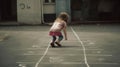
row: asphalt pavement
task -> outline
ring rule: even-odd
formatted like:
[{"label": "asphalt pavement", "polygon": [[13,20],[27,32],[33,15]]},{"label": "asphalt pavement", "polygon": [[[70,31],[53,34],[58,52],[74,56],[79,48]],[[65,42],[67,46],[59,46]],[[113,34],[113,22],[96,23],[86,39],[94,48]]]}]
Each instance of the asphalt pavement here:
[{"label": "asphalt pavement", "polygon": [[49,29],[52,26],[41,26],[43,25],[37,26],[0,26],[0,67],[120,67],[120,48],[119,50],[120,44],[120,35],[119,37],[120,31],[120,25],[118,24],[96,24],[84,25],[81,24],[77,25],[72,25],[68,26],[67,30],[68,36],[68,40],[64,40],[61,42],[62,46],[63,47],[58,47],[52,48],[49,44],[51,40],[51,37],[48,35]]}]

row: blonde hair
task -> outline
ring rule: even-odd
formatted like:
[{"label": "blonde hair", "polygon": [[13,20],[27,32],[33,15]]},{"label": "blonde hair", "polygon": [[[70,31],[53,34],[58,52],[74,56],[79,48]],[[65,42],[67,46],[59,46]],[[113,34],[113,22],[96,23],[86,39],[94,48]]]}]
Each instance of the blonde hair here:
[{"label": "blonde hair", "polygon": [[56,20],[58,19],[65,20],[63,21],[68,22],[69,16],[66,12],[61,12],[57,18]]}]

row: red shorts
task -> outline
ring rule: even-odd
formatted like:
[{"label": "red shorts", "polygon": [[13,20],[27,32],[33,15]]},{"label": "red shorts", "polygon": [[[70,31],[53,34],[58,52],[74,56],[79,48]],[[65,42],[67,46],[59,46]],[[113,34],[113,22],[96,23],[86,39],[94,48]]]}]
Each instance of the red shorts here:
[{"label": "red shorts", "polygon": [[63,34],[60,32],[54,32],[50,31],[49,34],[51,36],[59,36]]}]

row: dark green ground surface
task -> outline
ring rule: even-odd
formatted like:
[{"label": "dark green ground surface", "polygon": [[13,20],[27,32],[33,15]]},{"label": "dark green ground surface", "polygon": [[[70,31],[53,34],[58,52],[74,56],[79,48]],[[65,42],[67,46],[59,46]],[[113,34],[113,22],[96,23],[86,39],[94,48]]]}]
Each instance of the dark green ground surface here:
[{"label": "dark green ground surface", "polygon": [[63,40],[62,43],[63,47],[59,48],[49,48],[46,55],[43,57],[43,55],[50,41],[51,37],[48,36],[48,31],[50,27],[51,26],[1,26],[0,29],[0,67],[35,67],[35,65],[39,60],[42,56],[43,58],[41,62],[39,63],[38,67],[87,67],[84,60],[85,56],[84,55],[83,48],[81,44],[76,37],[71,29],[71,27],[72,27],[83,43],[83,46],[84,44],[87,60],[87,61],[90,67],[120,67],[120,35],[120,25],[112,24],[101,25],[97,24],[99,25],[80,25],[68,26],[67,31],[68,29],[68,39],[67,41]]}]

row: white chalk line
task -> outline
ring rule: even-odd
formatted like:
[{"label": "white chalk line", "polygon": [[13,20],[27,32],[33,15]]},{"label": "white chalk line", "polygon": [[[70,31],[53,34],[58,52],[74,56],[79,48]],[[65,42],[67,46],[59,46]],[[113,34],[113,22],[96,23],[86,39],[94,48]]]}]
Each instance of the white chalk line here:
[{"label": "white chalk line", "polygon": [[[104,54],[87,54],[87,56],[97,56],[106,57],[110,57],[114,55]],[[42,54],[21,54],[21,56],[40,56],[44,54]],[[77,56],[74,54],[62,54],[63,57],[64,56]],[[60,56],[61,54],[57,54],[54,56]],[[76,54],[79,55],[84,55],[82,54]],[[49,54],[47,55],[51,55],[53,54]]]},{"label": "white chalk line", "polygon": [[[59,64],[67,64],[71,65],[76,64],[85,64],[81,62],[63,62]],[[104,63],[101,62],[97,63],[89,63],[92,64],[99,64],[112,65],[118,65],[120,63]],[[36,62],[17,62],[15,63],[22,64],[34,64]],[[41,63],[44,64],[50,64],[52,63],[48,63],[44,62],[46,63]]]},{"label": "white chalk line", "polygon": [[90,65],[89,65],[87,60],[86,51],[85,47],[83,43],[77,34],[71,26],[71,29],[74,34],[78,40],[81,44],[83,49],[84,56],[84,60],[87,67],[90,67]]},{"label": "white chalk line", "polygon": [[35,65],[35,67],[39,67],[38,66],[41,62],[43,58],[44,58],[47,53],[50,46],[48,43],[48,46],[45,51],[43,55],[38,61]]},{"label": "white chalk line", "polygon": [[[85,64],[81,62],[62,62],[64,63],[60,63],[63,64]],[[119,63],[104,63],[98,62],[100,63],[89,63],[92,64],[101,64],[112,65],[117,65]]]},{"label": "white chalk line", "polygon": [[[27,51],[32,50],[44,50],[46,48],[28,48],[24,49],[13,49],[16,50],[29,50]],[[85,50],[100,50],[101,51],[105,49],[99,49],[93,48],[89,48]],[[70,49],[77,50],[81,50],[83,49],[78,49],[68,48],[68,50],[72,50]],[[65,49],[67,48],[62,48],[56,51],[60,51],[59,50],[61,51],[61,49]],[[52,50],[57,50],[55,49],[49,49]]]},{"label": "white chalk line", "polygon": [[17,62],[15,63],[22,64],[35,64],[37,62]]},{"label": "white chalk line", "polygon": [[[107,57],[112,56],[114,55],[102,54],[87,54],[87,56],[102,56]],[[21,54],[21,56],[41,56],[43,54]],[[63,54],[61,55],[64,56],[77,56],[74,54]],[[60,55],[62,54],[60,54],[55,54],[59,56]],[[76,54],[79,55],[84,55],[82,54]],[[49,54],[47,55],[51,55],[53,54]]]}]

